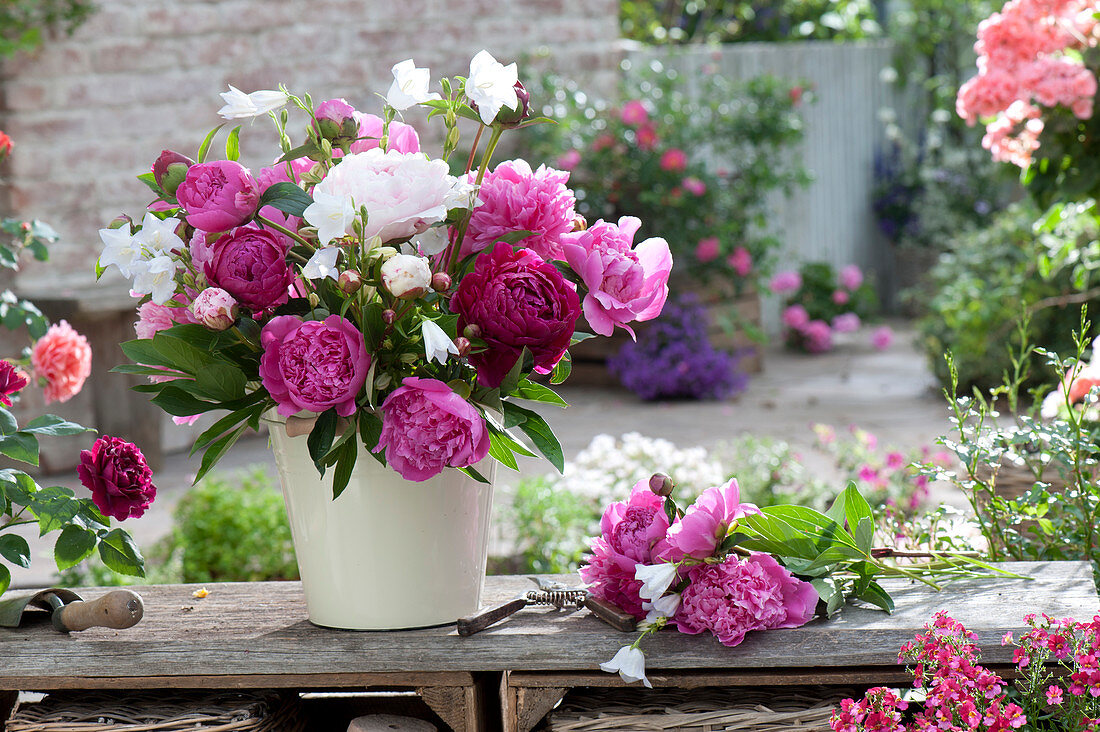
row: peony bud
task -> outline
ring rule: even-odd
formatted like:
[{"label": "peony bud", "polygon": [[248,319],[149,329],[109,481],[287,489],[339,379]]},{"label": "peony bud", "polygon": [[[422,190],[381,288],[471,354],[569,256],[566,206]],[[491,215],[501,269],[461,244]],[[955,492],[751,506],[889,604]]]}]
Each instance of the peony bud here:
[{"label": "peony bud", "polygon": [[453,341],[458,351],[458,356],[463,357],[467,355],[471,347],[470,339],[460,336]]},{"label": "peony bud", "polygon": [[223,331],[233,326],[239,314],[239,309],[237,300],[224,290],[216,287],[209,287],[198,293],[190,306],[190,310],[196,319],[209,329],[216,331]]},{"label": "peony bud", "polygon": [[588,226],[587,221],[584,216],[580,214],[576,214],[574,217],[571,232],[581,232],[587,230]]},{"label": "peony bud", "polygon": [[396,312],[391,309],[387,309],[382,312],[381,316],[384,323],[391,325],[395,322],[396,318]]},{"label": "peony bud", "polygon": [[193,160],[179,153],[164,149],[152,166],[152,172],[157,185],[170,196],[174,196],[178,187],[183,181],[189,168],[195,164]]},{"label": "peony bud", "polygon": [[507,127],[512,127],[517,125],[529,117],[531,112],[530,99],[530,94],[519,80],[514,85],[518,101],[516,108],[510,109],[506,107],[502,107],[498,113],[494,121]]},{"label": "peony bud", "polygon": [[452,283],[450,276],[444,272],[437,272],[432,275],[431,284],[432,289],[437,292],[446,292],[450,287]]},{"label": "peony bud", "polygon": [[133,222],[131,217],[127,215],[121,215],[116,217],[108,224],[107,229],[111,230],[120,229],[127,226],[132,232]]},{"label": "peony bud", "polygon": [[413,255],[397,254],[386,261],[381,268],[381,276],[384,287],[394,296],[403,299],[410,300],[418,298],[426,292],[432,281],[432,273],[428,259]]},{"label": "peony bud", "polygon": [[674,484],[671,478],[665,474],[657,473],[652,475],[649,481],[649,488],[655,494],[662,497],[670,496],[674,488]]},{"label": "peony bud", "polygon": [[342,98],[328,100],[318,105],[315,111],[318,132],[323,139],[328,140],[340,147],[344,147],[355,141],[359,133],[359,123],[355,116],[356,110]]},{"label": "peony bud", "polygon": [[342,271],[338,278],[337,284],[340,290],[348,295],[353,294],[361,288],[362,284],[362,278],[359,272],[353,269]]},{"label": "peony bud", "polygon": [[481,334],[481,328],[476,324],[468,324],[463,331],[463,336],[470,339],[478,338]]}]

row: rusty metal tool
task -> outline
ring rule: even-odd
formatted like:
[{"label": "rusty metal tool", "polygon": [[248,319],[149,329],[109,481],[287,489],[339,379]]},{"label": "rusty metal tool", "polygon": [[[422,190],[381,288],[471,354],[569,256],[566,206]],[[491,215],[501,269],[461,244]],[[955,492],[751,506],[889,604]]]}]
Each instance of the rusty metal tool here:
[{"label": "rusty metal tool", "polygon": [[33,593],[0,600],[0,627],[18,627],[23,619],[25,609],[36,608],[49,612],[54,626],[58,631],[65,632],[84,630],[93,627],[123,629],[131,627],[142,619],[144,608],[142,598],[132,590],[114,590],[86,603],[75,591],[62,588],[50,588]]},{"label": "rusty metal tool", "polygon": [[592,595],[584,588],[569,587],[559,583],[551,583],[539,577],[529,577],[540,589],[527,591],[512,600],[482,609],[457,621],[458,634],[463,637],[475,634],[529,606],[553,606],[560,610],[585,608],[620,631],[629,632],[635,629],[636,621],[634,617],[612,604]]}]

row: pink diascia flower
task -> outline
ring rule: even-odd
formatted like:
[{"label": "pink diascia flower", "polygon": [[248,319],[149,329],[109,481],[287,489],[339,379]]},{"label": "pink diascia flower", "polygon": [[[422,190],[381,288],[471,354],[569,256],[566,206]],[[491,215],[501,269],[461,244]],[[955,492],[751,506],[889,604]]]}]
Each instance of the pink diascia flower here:
[{"label": "pink diascia flower", "polygon": [[799,304],[795,304],[786,308],[783,312],[781,318],[783,324],[792,329],[797,330],[801,330],[810,320],[809,314],[803,306]]},{"label": "pink diascia flower", "polygon": [[695,177],[688,177],[683,179],[681,184],[683,188],[693,195],[699,197],[705,195],[707,188],[704,182]]},{"label": "pink diascia flower", "polygon": [[861,326],[861,321],[859,317],[856,313],[849,312],[838,315],[832,320],[832,328],[838,333],[856,332]]},{"label": "pink diascia flower", "polygon": [[841,285],[851,291],[858,289],[863,282],[864,276],[860,268],[857,265],[851,264],[842,268],[839,273],[838,278]]},{"label": "pink diascia flower", "polygon": [[[359,137],[364,139],[357,140],[350,147],[351,153],[360,153],[371,149],[378,148],[383,129],[384,121],[377,115],[354,112],[359,124]],[[419,137],[415,129],[410,125],[395,120],[390,122],[388,131],[387,150],[403,153],[420,153]]]},{"label": "pink diascia flower", "polygon": [[871,335],[871,343],[874,348],[878,350],[885,350],[892,344],[894,336],[893,331],[887,326],[881,326],[873,331]]},{"label": "pink diascia flower", "polygon": [[293,314],[273,317],[261,330],[260,339],[264,351],[260,362],[259,373],[263,384],[277,404],[279,415],[291,416],[303,410],[320,413],[334,406],[339,416],[349,416],[356,411],[356,398],[365,381],[371,362],[362,335],[352,322],[334,313],[321,321],[304,321]]},{"label": "pink diascia flower", "polygon": [[805,349],[810,353],[823,353],[832,349],[832,330],[829,324],[819,318],[808,322],[802,327],[801,332]]},{"label": "pink diascia flower", "polygon": [[709,488],[703,491],[678,522],[671,526],[667,534],[668,548],[657,559],[677,562],[688,556],[698,559],[704,559],[713,555],[717,547],[725,538],[731,524],[747,515],[761,513],[753,503],[740,503],[740,491],[736,479],[731,479],[726,485]]},{"label": "pink diascia flower", "polygon": [[477,369],[479,383],[492,388],[499,386],[526,346],[533,355],[535,372],[549,373],[567,350],[581,311],[580,301],[574,286],[566,281],[557,268],[528,249],[516,249],[501,241],[491,250],[477,257],[473,270],[462,279],[450,302],[450,310],[458,315],[457,332],[463,332],[467,325],[478,325],[487,349],[469,355],[469,361]]},{"label": "pink diascia flower", "polygon": [[592,541],[592,554],[579,573],[594,594],[616,605],[640,619],[646,616],[639,593],[642,582],[635,577],[635,564],[651,564],[656,556],[665,550],[665,535],[670,525],[664,509],[664,499],[650,491],[648,478],[635,484],[627,501],[612,503],[605,510],[601,519],[601,535]]},{"label": "pink diascia flower", "polygon": [[255,214],[261,191],[259,185],[248,169],[234,161],[215,161],[191,166],[176,192],[177,201],[187,212],[186,220],[194,228],[209,232],[225,231],[243,223]]},{"label": "pink diascia flower", "polygon": [[593,331],[609,337],[618,325],[633,336],[633,331],[627,323],[648,321],[660,314],[668,295],[668,279],[673,263],[669,246],[664,239],[657,237],[649,238],[634,247],[633,240],[641,224],[639,219],[627,216],[620,219],[617,225],[599,220],[586,230],[566,235],[562,238],[562,247],[566,262],[581,278],[588,291],[583,302],[584,315]]},{"label": "pink diascia flower", "polygon": [[802,280],[801,276],[797,271],[791,270],[786,270],[778,273],[773,277],[769,284],[769,288],[772,292],[777,294],[795,291],[799,289],[802,285]]},{"label": "pink diascia flower", "polygon": [[661,155],[659,162],[659,167],[663,170],[673,172],[677,172],[685,170],[687,166],[687,155],[683,150],[676,148],[670,148]]},{"label": "pink diascia flower", "polygon": [[288,301],[288,290],[295,274],[286,261],[289,239],[270,230],[250,225],[239,227],[216,240],[212,246],[209,260],[204,265],[204,273],[211,284],[224,290],[254,314],[263,313]]},{"label": "pink diascia flower", "polygon": [[727,259],[727,263],[733,268],[738,275],[744,277],[751,273],[753,264],[751,255],[747,249],[738,245]]},{"label": "pink diascia flower", "polygon": [[492,172],[486,175],[477,196],[483,203],[472,212],[462,247],[461,256],[485,250],[509,233],[523,230],[535,233],[516,243],[533,251],[547,261],[562,259],[561,236],[573,230],[575,216],[573,192],[566,186],[569,176],[568,172],[542,166],[533,172],[528,162],[520,159],[500,163]]},{"label": "pink diascia flower", "polygon": [[720,242],[717,237],[707,237],[700,240],[697,244],[695,250],[695,256],[699,262],[704,263],[712,261],[716,259],[720,256]]},{"label": "pink diascia flower", "polygon": [[483,418],[475,407],[456,393],[446,384],[438,380],[406,377],[400,386],[385,399],[381,407],[383,425],[379,441],[372,451],[377,452],[384,450],[387,463],[407,480],[424,481],[440,473],[446,467],[466,467],[477,463],[488,454],[490,439]]},{"label": "pink diascia flower", "polygon": [[0,401],[4,406],[11,407],[13,403],[9,397],[27,386],[29,380],[25,373],[6,360],[0,360]]},{"label": "pink diascia flower", "polygon": [[768,554],[755,553],[743,560],[731,554],[721,564],[696,566],[690,573],[690,584],[683,590],[675,621],[680,632],[694,634],[710,630],[725,646],[738,646],[748,631],[799,627],[814,617],[818,596],[812,585],[795,577]]},{"label": "pink diascia flower", "polygon": [[35,375],[46,380],[44,394],[46,403],[67,401],[79,392],[91,371],[92,351],[86,338],[70,326],[64,319],[58,323],[53,324],[41,338],[36,341],[31,350],[31,361]]},{"label": "pink diascia flower", "polygon": [[643,102],[639,100],[630,100],[623,105],[620,116],[623,123],[629,126],[636,127],[649,121],[649,115]]},{"label": "pink diascia flower", "polygon": [[581,155],[579,151],[575,149],[570,149],[557,158],[555,164],[557,168],[568,171],[572,171],[581,161]]},{"label": "pink diascia flower", "polygon": [[156,488],[152,482],[152,473],[140,449],[135,445],[118,438],[104,435],[97,439],[91,450],[81,450],[78,472],[81,483],[92,492],[92,500],[102,514],[121,520],[142,516],[156,497]]}]

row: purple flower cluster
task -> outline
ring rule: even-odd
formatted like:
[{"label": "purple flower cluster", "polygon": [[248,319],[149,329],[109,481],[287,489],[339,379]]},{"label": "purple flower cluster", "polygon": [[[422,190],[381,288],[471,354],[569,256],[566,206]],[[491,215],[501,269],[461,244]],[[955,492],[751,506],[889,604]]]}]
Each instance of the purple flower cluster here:
[{"label": "purple flower cluster", "polygon": [[707,336],[708,317],[705,308],[693,296],[684,296],[666,306],[661,316],[650,324],[636,342],[627,343],[608,363],[609,371],[627,388],[645,400],[685,398],[690,399],[723,399],[746,389],[748,376],[738,368],[741,356],[715,349]]}]

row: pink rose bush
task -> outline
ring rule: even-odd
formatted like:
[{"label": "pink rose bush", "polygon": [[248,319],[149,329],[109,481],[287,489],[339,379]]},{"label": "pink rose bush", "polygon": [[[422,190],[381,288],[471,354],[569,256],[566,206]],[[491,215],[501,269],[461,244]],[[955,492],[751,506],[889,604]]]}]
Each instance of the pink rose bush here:
[{"label": "pink rose bush", "polygon": [[46,403],[67,401],[80,392],[91,371],[92,352],[87,339],[72,328],[65,320],[51,326],[45,335],[36,341],[31,350],[31,362],[35,375],[46,382],[44,392]]},{"label": "pink rose bush", "polygon": [[849,264],[835,271],[831,265],[823,262],[811,262],[803,265],[799,271],[789,270],[774,275],[771,285],[772,293],[785,295],[785,304],[781,317],[785,330],[785,340],[789,347],[812,354],[827,353],[835,347],[838,335],[857,332],[874,312],[877,302],[873,289],[867,281],[864,273],[857,265]]},{"label": "pink rose bush", "polygon": [[[275,162],[254,174],[235,159],[238,145],[227,144],[225,160],[194,161],[171,151],[162,152],[142,180],[159,194],[139,221],[121,217],[99,233],[104,246],[98,266],[118,268],[138,300],[137,340],[124,349],[174,416],[189,423],[207,411],[229,411],[197,439],[202,449],[219,456],[265,413],[294,418],[292,431],[309,430],[308,449],[317,466],[341,465],[336,478],[346,481],[361,444],[409,481],[422,481],[454,467],[483,480],[476,467],[489,455],[511,466],[514,454],[536,449],[562,469],[562,451],[544,419],[523,402],[561,402],[549,387],[531,383],[534,374],[549,374],[552,385],[566,378],[571,344],[590,335],[576,333],[582,307],[595,331],[605,335],[658,316],[666,300],[672,260],[665,240],[655,237],[634,246],[638,219],[588,225],[576,212],[569,172],[519,159],[494,164],[491,157],[502,135],[529,125],[532,103],[514,64],[503,65],[483,51],[472,59],[469,75],[432,84],[430,71],[407,59],[392,67],[394,79],[379,113],[363,112],[347,99],[312,100],[282,90],[247,93],[231,87],[219,112],[226,119],[247,120],[287,106],[278,121],[281,145],[264,157]],[[457,151],[459,120],[480,125],[473,150]],[[650,124],[644,105],[636,102],[625,110],[642,136]],[[443,127],[427,139],[444,140],[441,153],[421,148],[421,135],[429,122]],[[300,134],[282,120],[300,112],[304,120]],[[451,169],[454,161],[469,161],[465,169]],[[72,375],[69,366],[49,372]]]}]

